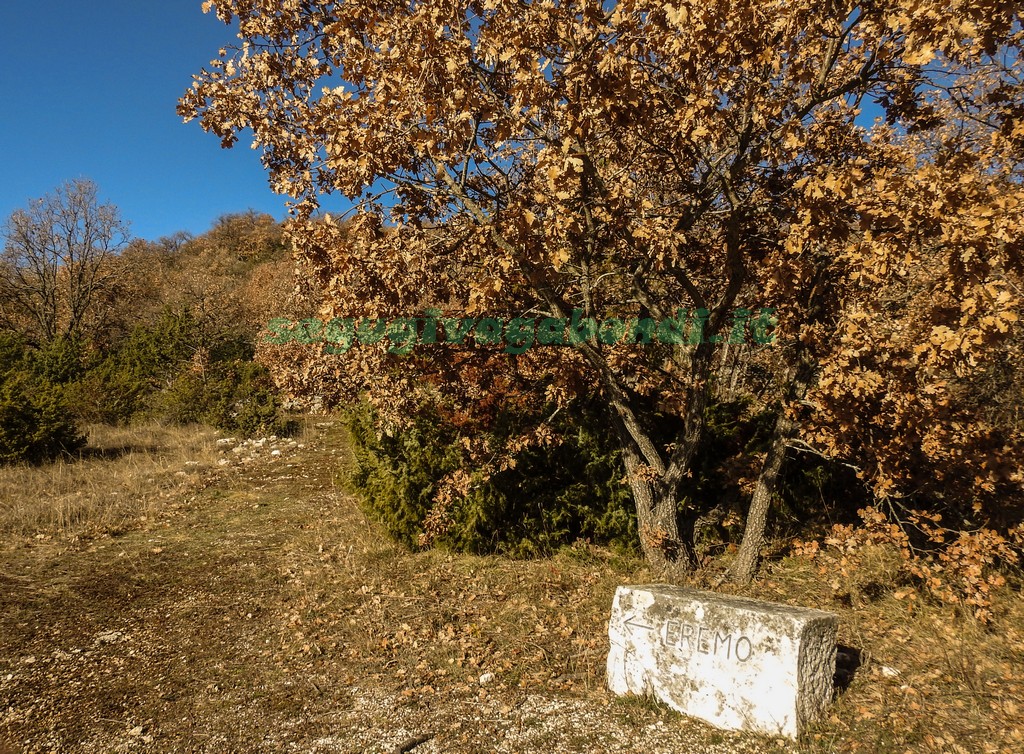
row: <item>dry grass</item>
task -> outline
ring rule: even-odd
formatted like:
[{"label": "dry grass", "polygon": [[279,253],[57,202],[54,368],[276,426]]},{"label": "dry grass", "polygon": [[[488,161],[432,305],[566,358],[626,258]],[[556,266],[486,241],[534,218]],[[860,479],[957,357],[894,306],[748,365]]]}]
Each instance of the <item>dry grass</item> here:
[{"label": "dry grass", "polygon": [[[860,651],[863,662],[826,717],[796,743],[715,731],[646,701],[614,699],[604,688],[608,612],[615,585],[652,580],[643,563],[594,548],[568,550],[551,559],[530,561],[407,551],[387,541],[336,483],[347,452],[336,427],[295,455],[227,468],[204,487],[184,494],[150,489],[151,504],[141,513],[150,519],[115,539],[101,536],[69,548],[55,538],[1,554],[0,637],[0,734],[27,752],[133,751],[142,749],[140,729],[154,751],[219,751],[388,752],[412,736],[432,734],[416,754],[524,752],[855,752],[956,754],[1024,751],[1024,604],[1010,587],[997,596],[997,624],[987,630],[951,609],[906,598],[890,554],[879,550],[849,584],[808,560],[788,559],[771,563],[746,595],[838,612],[841,643]],[[128,466],[155,462],[124,455],[106,460],[107,479],[135,478]],[[177,440],[176,462],[203,458],[184,449],[206,447],[209,439]],[[115,642],[98,638],[113,630],[122,634]],[[711,571],[697,585],[715,582]]]},{"label": "dry grass", "polygon": [[879,547],[862,557],[862,570],[849,578],[838,577],[826,567],[803,558],[789,558],[768,566],[763,578],[747,592],[772,601],[823,607],[840,615],[839,644],[859,650],[861,665],[825,719],[809,733],[803,743],[810,752],[927,752],[933,754],[968,754],[1024,751],[1024,603],[1021,599],[1019,574],[1009,573],[1011,583],[995,597],[996,620],[987,628],[970,617],[970,611],[929,601],[907,586],[898,569],[899,554]]},{"label": "dry grass", "polygon": [[11,537],[93,536],[99,533],[122,530],[152,515],[154,506],[201,484],[204,476],[217,466],[216,432],[209,428],[168,426],[154,423],[129,427],[87,426],[88,444],[78,458],[61,460],[37,467],[25,465],[0,467],[0,534],[9,542]]}]

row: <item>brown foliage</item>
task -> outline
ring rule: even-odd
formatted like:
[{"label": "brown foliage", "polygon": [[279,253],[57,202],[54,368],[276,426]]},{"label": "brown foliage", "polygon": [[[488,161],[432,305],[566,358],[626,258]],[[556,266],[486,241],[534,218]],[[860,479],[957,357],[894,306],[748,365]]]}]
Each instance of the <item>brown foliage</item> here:
[{"label": "brown foliage", "polygon": [[[705,342],[635,346],[588,341],[575,348],[534,348],[514,359],[493,346],[422,348],[405,357],[384,346],[360,346],[339,359],[286,347],[276,356],[294,383],[341,396],[367,389],[392,423],[434,387],[486,427],[496,403],[531,396],[565,408],[582,392],[600,391],[621,444],[649,558],[681,570],[693,559],[690,534],[701,504],[677,510],[705,435],[706,410],[720,382],[732,314],[738,308],[778,307],[780,339],[770,356],[748,348],[739,358],[765,361],[783,376],[757,396],[766,405],[783,400],[802,363],[811,365],[815,378],[799,418],[802,448],[856,465],[880,502],[949,491],[960,510],[999,504],[997,494],[1019,499],[1022,478],[1014,456],[1020,438],[992,427],[955,400],[956,387],[988,368],[1015,331],[1020,297],[1021,159],[1021,15],[1006,3],[882,2],[519,3],[506,0],[281,4],[255,0],[214,0],[204,5],[226,21],[238,18],[240,42],[199,74],[178,109],[230,145],[249,127],[277,190],[297,200],[288,232],[325,292],[322,316],[406,317],[433,307],[447,315],[569,317],[574,308],[600,318],[666,318],[682,306],[708,310]],[[351,221],[317,212],[334,192],[358,203]],[[480,466],[502,449],[476,446],[469,431],[466,458]],[[864,123],[872,100],[881,106],[885,122]]]},{"label": "brown foliage", "polygon": [[[120,325],[121,334],[140,322],[154,322],[165,308],[189,312],[209,340],[226,333],[254,338],[269,318],[288,311],[295,297],[295,285],[292,279],[293,265],[281,225],[270,216],[249,211],[220,217],[208,232],[198,236],[182,233],[152,242],[139,240],[133,243],[113,264],[119,266],[119,294],[114,318]],[[296,314],[306,312],[299,303]],[[210,342],[196,345],[208,348]]]},{"label": "brown foliage", "polygon": [[30,202],[27,208],[14,211],[3,224],[2,235],[3,247],[0,253],[0,327],[24,333],[36,345],[45,345],[57,339],[76,336],[105,326],[109,300],[117,281],[117,267],[112,261],[129,240],[128,227],[115,206],[99,202],[97,185],[84,178],[64,183],[50,194]]}]

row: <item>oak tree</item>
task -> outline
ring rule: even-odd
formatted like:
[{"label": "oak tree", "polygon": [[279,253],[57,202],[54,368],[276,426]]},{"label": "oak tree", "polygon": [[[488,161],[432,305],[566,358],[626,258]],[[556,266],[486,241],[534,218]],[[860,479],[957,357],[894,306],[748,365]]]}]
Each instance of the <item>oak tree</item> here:
[{"label": "oak tree", "polygon": [[[556,411],[583,396],[599,394],[622,448],[646,556],[669,571],[683,573],[695,564],[694,529],[709,503],[691,496],[693,465],[706,435],[709,406],[759,363],[775,375],[756,390],[756,400],[778,411],[771,442],[750,491],[754,503],[735,576],[748,579],[756,561],[769,503],[787,453],[812,452],[853,465],[880,502],[908,500],[923,477],[953,460],[978,506],[988,492],[1022,484],[1006,438],[959,408],[952,393],[1011,338],[1019,305],[1022,128],[1021,11],[1015,3],[923,0],[761,1],[352,0],[346,3],[210,0],[203,7],[238,27],[238,40],[198,75],[178,108],[230,146],[249,128],[276,190],[295,199],[289,231],[300,256],[325,293],[322,317],[402,318],[435,310],[444,316],[548,321],[547,343],[579,333],[574,347],[537,347],[511,355],[485,331],[472,349],[441,345],[397,354],[384,340],[335,356],[284,349],[277,357],[294,383],[341,396],[368,389],[386,420],[399,423],[432,390],[486,425],[497,404],[531,400]],[[501,449],[472,431],[463,439],[468,459],[481,466],[514,463],[515,447],[551,441],[543,424]],[[751,343],[745,314],[767,306],[778,310],[775,344]],[[454,476],[437,497],[438,515],[469,481]],[[589,318],[623,322],[627,337],[590,331]],[[636,325],[646,319],[676,323],[660,340]],[[979,445],[990,449],[985,462],[969,456]],[[349,218],[334,194],[356,203]]]}]

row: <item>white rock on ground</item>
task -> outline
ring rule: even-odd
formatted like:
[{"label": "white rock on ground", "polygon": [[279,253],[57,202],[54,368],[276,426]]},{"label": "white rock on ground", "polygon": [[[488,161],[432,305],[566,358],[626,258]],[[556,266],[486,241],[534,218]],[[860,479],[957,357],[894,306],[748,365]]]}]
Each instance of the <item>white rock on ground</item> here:
[{"label": "white rock on ground", "polygon": [[794,738],[827,707],[832,695],[836,653],[837,616],[826,612],[665,585],[619,586],[615,596],[609,626],[611,646],[607,667],[608,686],[614,693],[655,696],[676,710],[725,729],[753,731]]}]

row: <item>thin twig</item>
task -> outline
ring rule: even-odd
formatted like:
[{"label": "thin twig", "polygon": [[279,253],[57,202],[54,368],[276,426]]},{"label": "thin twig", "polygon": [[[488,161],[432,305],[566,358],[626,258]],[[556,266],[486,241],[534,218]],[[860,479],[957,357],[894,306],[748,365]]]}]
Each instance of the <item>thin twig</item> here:
[{"label": "thin twig", "polygon": [[415,748],[430,740],[434,737],[434,734],[421,734],[407,739],[395,747],[394,754],[405,754]]}]

